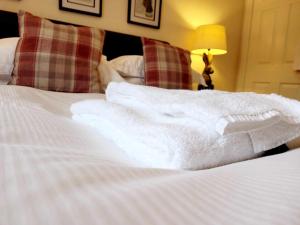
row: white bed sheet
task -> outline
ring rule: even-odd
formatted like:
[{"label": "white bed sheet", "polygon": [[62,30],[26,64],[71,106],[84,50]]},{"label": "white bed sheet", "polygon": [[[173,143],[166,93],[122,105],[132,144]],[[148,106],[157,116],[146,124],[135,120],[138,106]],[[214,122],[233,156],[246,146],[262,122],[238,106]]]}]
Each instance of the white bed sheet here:
[{"label": "white bed sheet", "polygon": [[128,160],[114,144],[100,136],[93,129],[76,123],[70,119],[69,107],[72,102],[88,98],[97,98],[102,96],[95,94],[70,94],[47,92],[24,87],[0,86],[0,225],[7,225],[57,225],[70,224],[74,225],[119,224],[175,224],[220,224],[271,225],[276,224],[299,225],[300,219],[300,148],[283,154],[237,163],[213,169],[192,172],[156,169],[138,168]]},{"label": "white bed sheet", "polygon": [[0,146],[7,145],[32,146],[42,146],[46,148],[62,148],[69,149],[91,155],[96,155],[104,160],[106,160],[127,165],[138,165],[127,157],[113,142],[105,138],[92,128],[74,122],[71,117],[70,106],[73,103],[85,99],[105,98],[104,94],[90,94],[86,93],[80,94],[53,92],[40,90],[28,87],[18,86],[9,86],[5,85],[0,87],[0,109],[2,113],[0,115],[0,126],[1,141]]}]

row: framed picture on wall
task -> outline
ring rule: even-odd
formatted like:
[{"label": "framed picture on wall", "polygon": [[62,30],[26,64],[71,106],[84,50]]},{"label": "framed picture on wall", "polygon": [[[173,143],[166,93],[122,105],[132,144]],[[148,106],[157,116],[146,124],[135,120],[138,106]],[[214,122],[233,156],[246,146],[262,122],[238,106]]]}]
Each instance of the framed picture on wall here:
[{"label": "framed picture on wall", "polygon": [[67,11],[80,13],[89,15],[101,17],[102,13],[102,0],[59,0],[59,9]]},{"label": "framed picture on wall", "polygon": [[130,23],[149,27],[158,29],[160,28],[160,24],[161,10],[162,0],[128,0],[128,17],[127,22]]}]

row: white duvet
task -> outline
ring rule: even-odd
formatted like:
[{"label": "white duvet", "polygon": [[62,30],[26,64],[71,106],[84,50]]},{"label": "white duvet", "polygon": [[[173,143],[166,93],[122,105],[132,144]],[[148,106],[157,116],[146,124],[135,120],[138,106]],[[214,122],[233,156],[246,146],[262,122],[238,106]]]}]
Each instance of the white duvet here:
[{"label": "white duvet", "polygon": [[93,128],[83,126],[71,120],[70,105],[77,101],[94,98],[102,98],[99,94],[70,94],[47,92],[24,87],[0,86],[0,225],[76,224],[80,225],[107,224],[229,224],[273,224],[298,225],[300,220],[300,148],[283,154],[233,164],[213,169],[191,172],[141,168],[129,160],[117,146],[97,133]]}]

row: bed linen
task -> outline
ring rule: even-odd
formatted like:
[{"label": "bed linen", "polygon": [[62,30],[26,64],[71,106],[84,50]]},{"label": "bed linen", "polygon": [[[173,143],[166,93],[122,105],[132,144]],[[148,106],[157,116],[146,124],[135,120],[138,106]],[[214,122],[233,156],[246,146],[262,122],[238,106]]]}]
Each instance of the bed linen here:
[{"label": "bed linen", "polygon": [[74,102],[87,98],[91,99],[96,98],[104,98],[103,94],[89,94],[85,93],[79,94],[65,93],[45,91],[28,87],[18,86],[2,85],[0,88],[0,129],[1,141],[0,146],[10,146],[10,145],[22,147],[35,148],[38,146],[42,149],[55,149],[58,151],[67,152],[72,150],[81,154],[92,154],[102,156],[104,160],[111,160],[127,164],[127,158],[114,144],[92,130],[73,122],[71,118],[70,105]]},{"label": "bed linen", "polygon": [[77,225],[90,224],[175,224],[254,224],[271,225],[275,224],[298,225],[300,220],[300,148],[283,154],[247,161],[213,169],[190,172],[185,171],[141,168],[135,165],[121,153],[118,156],[118,148],[95,132],[95,130],[71,121],[71,114],[68,109],[72,103],[83,99],[100,98],[99,94],[71,94],[47,92],[26,87],[0,86],[0,225],[8,225],[73,224]]}]

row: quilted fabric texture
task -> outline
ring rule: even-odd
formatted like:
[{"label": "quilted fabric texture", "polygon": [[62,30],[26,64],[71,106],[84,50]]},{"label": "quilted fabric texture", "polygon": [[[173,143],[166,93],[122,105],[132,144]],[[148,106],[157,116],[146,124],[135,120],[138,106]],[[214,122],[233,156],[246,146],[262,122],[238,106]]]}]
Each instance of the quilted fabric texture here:
[{"label": "quilted fabric texture", "polygon": [[13,77],[10,84],[20,85],[33,87],[45,90],[67,92],[100,92],[100,79],[97,68],[101,58],[103,44],[105,32],[99,29],[86,27],[77,27],[69,25],[63,25],[55,24],[48,20],[32,15],[28,12],[20,11],[19,16],[20,41],[17,47],[15,59],[15,66],[13,72]]},{"label": "quilted fabric texture", "polygon": [[146,85],[164,88],[171,89],[192,89],[192,77],[190,53],[189,51],[161,42],[154,40],[146,38],[142,38],[144,55],[145,67],[145,83]]}]

